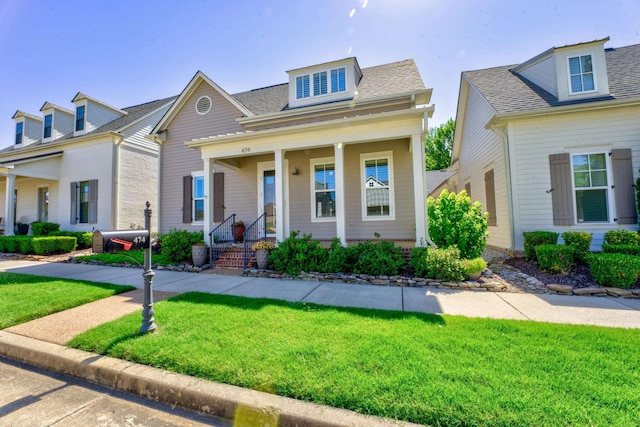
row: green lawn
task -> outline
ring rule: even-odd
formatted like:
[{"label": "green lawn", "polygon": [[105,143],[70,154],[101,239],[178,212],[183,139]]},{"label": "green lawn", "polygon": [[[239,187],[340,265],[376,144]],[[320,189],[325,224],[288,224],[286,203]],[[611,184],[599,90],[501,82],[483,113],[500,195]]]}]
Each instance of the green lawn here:
[{"label": "green lawn", "polygon": [[71,346],[203,378],[370,414],[432,425],[479,426],[640,425],[640,330],[561,325],[519,321],[493,320],[357,309],[347,309],[196,293],[188,293],[155,304],[157,332],[139,336],[139,312],[79,335],[71,342]]},{"label": "green lawn", "polygon": [[2,329],[37,318],[120,293],[136,289],[133,287],[44,277],[4,272],[0,272],[0,329]]},{"label": "green lawn", "polygon": [[[99,261],[105,264],[112,264],[129,263],[135,265],[144,265],[144,250],[132,250],[127,252],[107,253],[102,253],[78,256],[75,258],[79,261],[90,261],[94,260]],[[159,254],[152,254],[152,263],[162,265],[177,265],[178,263],[170,261],[166,256]]]}]

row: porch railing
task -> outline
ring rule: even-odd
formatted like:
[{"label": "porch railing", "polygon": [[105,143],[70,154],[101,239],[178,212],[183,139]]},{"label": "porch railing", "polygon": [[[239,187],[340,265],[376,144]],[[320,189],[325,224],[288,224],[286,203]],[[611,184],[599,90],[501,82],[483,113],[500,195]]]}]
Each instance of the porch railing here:
[{"label": "porch railing", "polygon": [[243,234],[244,240],[243,263],[243,269],[246,270],[249,261],[254,253],[252,247],[255,242],[266,240],[266,212],[259,217],[250,225],[248,226]]},{"label": "porch railing", "polygon": [[209,269],[213,268],[213,262],[218,259],[220,255],[234,245],[235,241],[235,220],[236,214],[232,214],[210,231],[209,236],[210,257]]}]

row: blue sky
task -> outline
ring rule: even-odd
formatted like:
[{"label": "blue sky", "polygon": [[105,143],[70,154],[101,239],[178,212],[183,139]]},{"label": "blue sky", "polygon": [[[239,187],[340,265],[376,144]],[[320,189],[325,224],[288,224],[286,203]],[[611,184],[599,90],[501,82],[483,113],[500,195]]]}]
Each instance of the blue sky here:
[{"label": "blue sky", "polygon": [[197,70],[201,70],[228,92],[232,93],[287,82],[287,70],[351,56],[356,56],[362,68],[410,58],[415,60],[427,87],[433,88],[434,117],[429,126],[437,125],[454,116],[461,71],[519,63],[551,47],[609,37],[608,48],[640,43],[640,0],[574,0],[538,1],[496,0],[474,1],[440,0],[205,1],[140,1],[132,0],[88,1],[0,0],[0,148],[13,144],[15,125],[11,117],[18,109],[37,115],[45,100],[71,109],[71,100],[78,91],[120,108],[134,105],[180,93]]}]

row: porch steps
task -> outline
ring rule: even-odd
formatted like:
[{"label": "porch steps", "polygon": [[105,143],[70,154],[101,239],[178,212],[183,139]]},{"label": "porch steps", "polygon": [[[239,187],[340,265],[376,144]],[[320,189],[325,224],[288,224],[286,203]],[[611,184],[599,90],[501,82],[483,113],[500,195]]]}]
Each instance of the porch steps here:
[{"label": "porch steps", "polygon": [[[213,263],[214,268],[235,269],[243,269],[243,249],[242,244],[238,246],[229,248],[228,250],[221,254],[219,258]],[[256,266],[256,261],[254,255],[248,262],[247,268],[252,268]]]}]

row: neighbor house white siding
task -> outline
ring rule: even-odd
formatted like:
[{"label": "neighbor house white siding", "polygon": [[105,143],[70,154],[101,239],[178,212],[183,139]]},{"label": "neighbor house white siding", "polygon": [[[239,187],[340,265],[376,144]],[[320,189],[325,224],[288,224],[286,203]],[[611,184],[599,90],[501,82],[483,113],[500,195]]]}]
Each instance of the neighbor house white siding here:
[{"label": "neighbor house white siding", "polygon": [[144,227],[144,216],[145,202],[150,201],[152,210],[151,223],[153,231],[157,230],[157,219],[158,205],[157,201],[158,181],[158,154],[150,151],[126,144],[121,146],[119,152],[118,175],[116,185],[116,189],[118,196],[118,202],[117,211],[115,212],[117,229],[135,229]]},{"label": "neighbor house white siding", "polygon": [[556,76],[556,67],[554,54],[542,60],[519,72],[518,74],[544,89],[557,97],[558,91],[558,82]]},{"label": "neighbor house white siding", "polygon": [[111,109],[100,104],[88,100],[85,113],[85,128],[84,133],[90,132],[112,121],[122,117],[122,113]]}]

